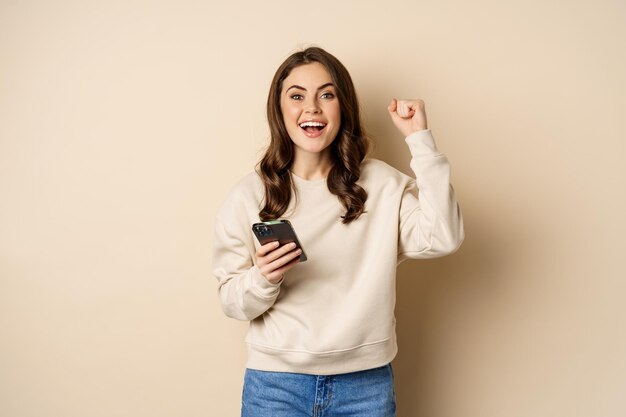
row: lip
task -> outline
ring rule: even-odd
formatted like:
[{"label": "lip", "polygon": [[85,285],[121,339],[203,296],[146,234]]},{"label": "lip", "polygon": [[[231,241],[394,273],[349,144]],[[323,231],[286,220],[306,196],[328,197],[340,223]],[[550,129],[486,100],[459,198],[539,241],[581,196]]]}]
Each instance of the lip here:
[{"label": "lip", "polygon": [[320,136],[324,131],[326,127],[325,125],[322,129],[312,132],[308,132],[298,126],[298,127],[307,137],[312,138],[316,138]]},{"label": "lip", "polygon": [[[312,138],[316,138],[323,134],[325,129],[326,128],[328,123],[324,121],[317,119],[308,119],[310,120],[305,120],[298,123],[298,128],[303,131],[303,132],[307,137]],[[322,129],[312,132],[308,132],[304,129],[300,127],[300,123],[301,124],[307,122],[315,122],[324,124],[324,126]]]},{"label": "lip", "polygon": [[307,119],[309,120],[305,120],[298,122],[298,126],[299,125],[306,122],[315,122],[322,123],[326,125],[328,123],[322,120],[316,119]]}]

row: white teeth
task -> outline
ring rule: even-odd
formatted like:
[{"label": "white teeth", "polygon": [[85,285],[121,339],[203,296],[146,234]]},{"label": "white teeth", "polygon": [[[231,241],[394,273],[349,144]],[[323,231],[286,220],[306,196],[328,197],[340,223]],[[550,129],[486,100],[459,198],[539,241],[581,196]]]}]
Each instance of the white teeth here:
[{"label": "white teeth", "polygon": [[299,126],[302,128],[309,127],[309,126],[314,127],[324,127],[325,125],[324,123],[318,122],[314,122],[310,121],[312,122],[305,122],[300,124]]}]

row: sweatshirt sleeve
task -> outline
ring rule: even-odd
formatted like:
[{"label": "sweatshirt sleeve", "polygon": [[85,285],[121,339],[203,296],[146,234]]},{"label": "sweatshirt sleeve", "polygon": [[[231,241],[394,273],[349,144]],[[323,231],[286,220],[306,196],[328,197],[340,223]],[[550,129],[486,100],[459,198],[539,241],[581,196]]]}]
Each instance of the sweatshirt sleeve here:
[{"label": "sweatshirt sleeve", "polygon": [[237,234],[229,230],[218,217],[215,224],[213,255],[213,272],[218,282],[218,293],[223,311],[229,317],[241,320],[251,320],[259,316],[269,309],[275,302],[279,294],[281,282],[274,284],[270,283],[261,273],[257,266],[253,264],[252,256],[246,244]]},{"label": "sweatshirt sleeve", "polygon": [[453,188],[450,183],[450,165],[445,155],[438,151],[430,130],[426,129],[410,134],[405,140],[412,155],[410,166],[416,176],[415,180],[411,179],[405,187],[400,208],[398,263],[410,258],[414,259],[439,257],[455,252],[464,239],[463,221]]}]

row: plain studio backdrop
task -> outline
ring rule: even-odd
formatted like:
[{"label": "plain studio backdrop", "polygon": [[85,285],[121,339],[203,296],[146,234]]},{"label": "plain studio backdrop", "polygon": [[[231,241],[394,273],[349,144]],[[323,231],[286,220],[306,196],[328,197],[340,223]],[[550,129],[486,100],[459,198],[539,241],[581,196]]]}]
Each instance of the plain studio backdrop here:
[{"label": "plain studio backdrop", "polygon": [[0,415],[10,417],[189,417],[238,415],[246,355],[244,337],[247,325],[222,315],[211,265],[211,239],[216,208],[236,181],[252,169],[268,140],[264,105],[273,72],[292,51],[315,44],[338,56],[352,74],[375,149],[372,155],[410,174],[408,148],[388,118],[386,107],[392,97],[423,99],[435,139],[452,164],[453,181],[465,218],[467,240],[455,255],[435,260],[405,262],[399,267],[397,308],[399,352],[395,362],[399,416],[458,417],[617,417],[626,414],[626,244],[626,178],[624,118],[626,107],[626,4],[622,0],[518,1],[289,1],[57,1],[0,0]]}]

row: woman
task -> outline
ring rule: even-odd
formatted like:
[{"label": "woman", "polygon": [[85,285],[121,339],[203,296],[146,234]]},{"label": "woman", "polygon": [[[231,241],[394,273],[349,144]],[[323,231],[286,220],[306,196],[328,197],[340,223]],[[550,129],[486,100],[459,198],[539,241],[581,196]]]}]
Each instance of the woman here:
[{"label": "woman", "polygon": [[[395,416],[395,395],[391,365],[397,351],[394,311],[396,266],[407,258],[431,258],[453,253],[460,245],[464,236],[461,214],[449,179],[451,169],[445,156],[437,150],[428,126],[422,100],[392,100],[387,109],[394,124],[406,138],[415,180],[379,160],[366,158],[368,144],[361,125],[358,102],[350,74],[334,56],[314,46],[291,55],[276,71],[268,96],[267,112],[271,135],[270,144],[256,171],[246,175],[233,189],[220,208],[216,218],[213,262],[222,308],[227,316],[251,322],[247,335],[248,357],[242,400],[242,416]],[[290,220],[309,259],[301,263],[299,250],[290,245],[266,244],[261,247],[251,232],[252,223],[278,219]]]}]

